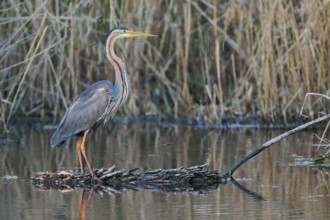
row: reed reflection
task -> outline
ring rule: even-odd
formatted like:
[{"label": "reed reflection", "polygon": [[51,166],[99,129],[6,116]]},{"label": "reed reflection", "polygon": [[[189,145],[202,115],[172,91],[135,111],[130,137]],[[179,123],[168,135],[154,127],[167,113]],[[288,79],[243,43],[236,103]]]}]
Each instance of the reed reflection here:
[{"label": "reed reflection", "polygon": [[[167,218],[176,219],[183,216],[213,217],[218,216],[222,217],[229,216],[236,218],[252,218],[256,216],[268,219],[274,217],[274,203],[284,217],[305,218],[330,216],[328,205],[330,201],[327,174],[327,169],[323,170],[304,166],[288,166],[294,162],[294,155],[300,155],[307,158],[312,156],[313,150],[310,146],[313,142],[313,136],[308,133],[302,133],[288,138],[265,151],[247,163],[236,172],[234,177],[238,180],[239,184],[265,199],[260,201],[246,196],[232,184],[221,186],[216,190],[206,193],[204,197],[193,194],[165,194],[143,190],[115,193],[111,196],[87,195],[87,192],[73,192],[63,193],[56,191],[40,191],[31,186],[29,181],[34,172],[45,171],[57,171],[58,167],[65,169],[78,169],[73,142],[68,142],[65,147],[59,150],[49,147],[49,141],[52,131],[36,130],[30,130],[23,134],[21,140],[0,146],[0,176],[9,175],[18,175],[18,180],[9,182],[4,180],[0,180],[0,220],[21,215],[36,219],[51,219],[50,213],[44,210],[58,210],[56,216],[63,216],[69,218],[86,217],[86,211],[93,218],[105,217],[117,219],[129,219],[143,218],[147,216],[151,219]],[[267,131],[246,129],[222,131],[190,128],[162,127],[151,124],[135,125],[116,125],[113,129],[95,133],[88,141],[95,145],[87,148],[87,153],[95,167],[109,167],[115,164],[118,169],[123,168],[128,169],[138,167],[142,170],[162,168],[174,168],[209,163],[210,168],[225,174],[235,161],[248,153],[256,147],[282,132],[278,130]]]}]

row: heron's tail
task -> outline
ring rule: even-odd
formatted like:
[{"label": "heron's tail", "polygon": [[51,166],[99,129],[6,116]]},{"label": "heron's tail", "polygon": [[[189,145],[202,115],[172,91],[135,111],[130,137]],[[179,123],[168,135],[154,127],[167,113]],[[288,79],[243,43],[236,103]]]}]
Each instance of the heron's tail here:
[{"label": "heron's tail", "polygon": [[57,129],[53,135],[50,142],[52,147],[60,147],[65,141],[65,140],[61,134],[61,130],[59,129]]}]

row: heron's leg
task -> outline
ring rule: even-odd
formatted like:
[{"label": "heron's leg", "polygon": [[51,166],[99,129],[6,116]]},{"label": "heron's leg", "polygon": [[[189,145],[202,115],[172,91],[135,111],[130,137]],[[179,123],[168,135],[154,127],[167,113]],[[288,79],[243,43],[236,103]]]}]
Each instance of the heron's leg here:
[{"label": "heron's leg", "polygon": [[85,152],[85,143],[88,132],[89,134],[89,129],[87,130],[85,130],[82,138],[82,143],[80,148],[81,152],[85,159],[88,166],[88,168],[90,172],[91,175],[94,176],[91,166]]},{"label": "heron's leg", "polygon": [[84,169],[82,161],[81,149],[80,151],[81,147],[81,146],[83,138],[81,137],[79,137],[76,143],[76,148],[79,161],[81,171],[82,175],[84,173]]}]

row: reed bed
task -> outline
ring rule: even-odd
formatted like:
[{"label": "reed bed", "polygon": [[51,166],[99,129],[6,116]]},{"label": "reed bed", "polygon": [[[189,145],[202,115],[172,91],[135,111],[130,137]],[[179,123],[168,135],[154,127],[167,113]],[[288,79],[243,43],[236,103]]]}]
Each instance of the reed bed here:
[{"label": "reed bed", "polygon": [[[6,128],[13,117],[37,117],[43,119],[51,118],[54,123],[58,121],[60,116],[79,93],[90,84],[100,79],[113,79],[113,70],[106,58],[102,36],[112,27],[122,25],[136,30],[150,32],[158,35],[158,39],[146,39],[124,40],[117,44],[117,52],[126,62],[130,80],[131,94],[127,105],[117,114],[129,118],[140,116],[153,116],[157,118],[190,120],[197,122],[220,123],[227,118],[237,115],[243,120],[257,118],[267,122],[286,122],[297,119],[306,92],[315,92],[329,95],[330,91],[329,63],[330,57],[329,43],[330,29],[330,2],[325,0],[311,1],[307,0],[295,1],[276,0],[272,1],[248,0],[219,1],[215,0],[157,1],[142,0],[130,1],[98,1],[80,0],[72,1],[32,0],[28,1],[8,0],[0,2],[0,123],[2,128]],[[312,115],[330,106],[320,98],[313,98],[306,106],[305,113]]]}]

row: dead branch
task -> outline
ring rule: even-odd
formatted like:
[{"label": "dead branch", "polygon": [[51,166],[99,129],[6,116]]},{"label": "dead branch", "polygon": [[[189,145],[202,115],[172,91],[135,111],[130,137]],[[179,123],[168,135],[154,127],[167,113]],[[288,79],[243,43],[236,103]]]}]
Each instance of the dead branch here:
[{"label": "dead branch", "polygon": [[327,115],[322,117],[321,117],[309,122],[295,128],[276,137],[268,141],[256,149],[251,152],[247,155],[236,162],[229,172],[223,175],[223,177],[231,177],[238,168],[250,159],[257,155],[261,152],[266,149],[272,145],[289,136],[305,129],[313,125],[326,120],[330,118],[330,114]]},{"label": "dead branch", "polygon": [[318,93],[314,93],[310,92],[311,93],[307,93],[305,96],[304,101],[302,107],[300,111],[300,116],[305,117],[309,117],[305,115],[304,116],[303,112],[307,99],[309,96],[319,96],[324,98],[330,100],[330,97],[326,95]]}]

